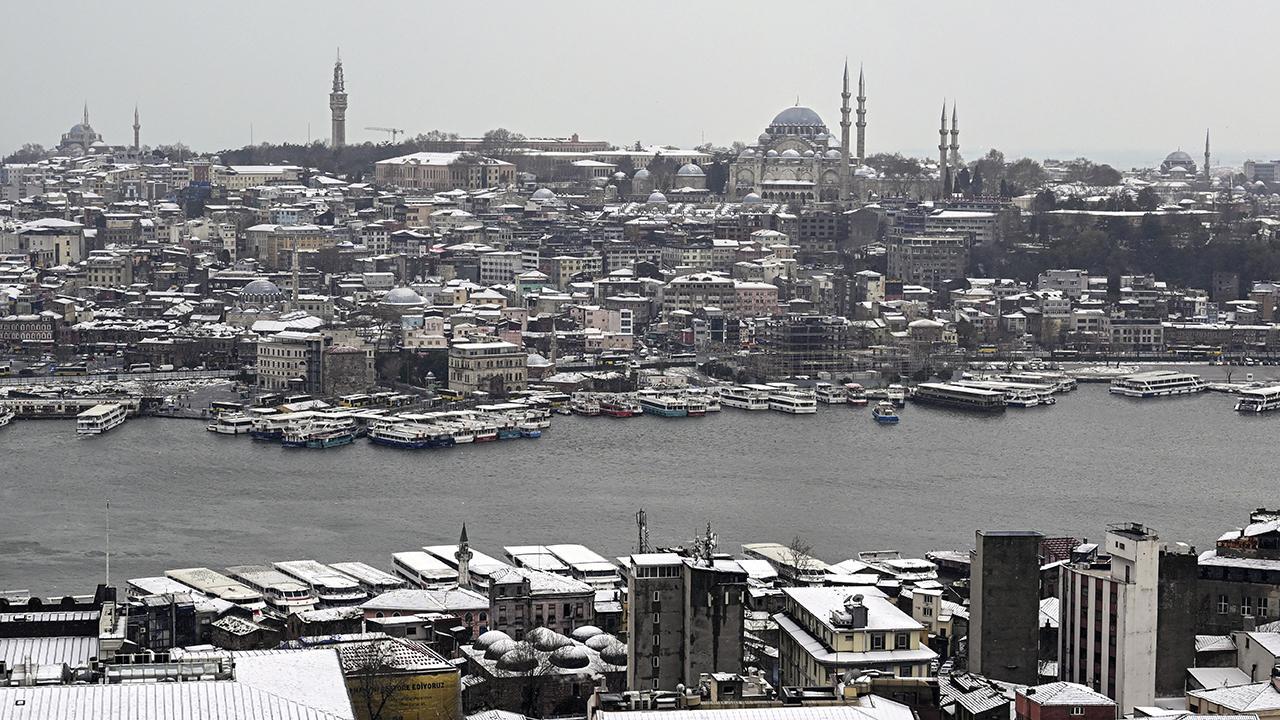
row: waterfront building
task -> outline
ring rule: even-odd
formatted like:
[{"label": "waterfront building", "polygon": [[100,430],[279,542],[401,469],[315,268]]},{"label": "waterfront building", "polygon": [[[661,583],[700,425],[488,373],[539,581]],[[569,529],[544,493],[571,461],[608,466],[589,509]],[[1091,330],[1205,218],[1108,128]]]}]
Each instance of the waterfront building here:
[{"label": "waterfront building", "polygon": [[456,342],[449,347],[449,388],[463,393],[485,392],[499,396],[526,389],[528,372],[527,365],[527,355],[521,347],[505,341],[488,341],[484,342]]},{"label": "waterfront building", "polygon": [[285,330],[261,339],[257,345],[257,387],[267,390],[294,390],[305,393],[322,394],[324,387],[324,351],[330,340],[320,333]]},{"label": "waterfront building", "polygon": [[489,598],[474,590],[455,587],[444,589],[404,589],[389,591],[365,601],[359,606],[367,620],[377,620],[435,613],[442,613],[456,617],[460,624],[475,637],[489,629]]},{"label": "waterfront building", "polygon": [[631,554],[625,561],[622,569],[627,589],[626,619],[627,645],[627,688],[633,689],[674,690],[677,685],[695,683],[702,673],[737,673],[743,670],[744,602],[747,574],[733,561],[708,563],[672,553]]},{"label": "waterfront building", "polygon": [[979,531],[976,536],[970,575],[970,625],[968,646],[969,670],[993,679],[1024,685],[1032,685],[1039,679],[1040,586],[1041,546],[1045,536],[1035,531]]},{"label": "waterfront building", "polygon": [[928,676],[937,653],[928,647],[927,630],[874,587],[856,588],[826,587],[790,587],[782,589],[786,599],[783,610],[772,617],[779,627],[778,652],[781,684],[806,687],[832,685],[851,672],[855,674],[871,670],[886,672],[904,678]]}]

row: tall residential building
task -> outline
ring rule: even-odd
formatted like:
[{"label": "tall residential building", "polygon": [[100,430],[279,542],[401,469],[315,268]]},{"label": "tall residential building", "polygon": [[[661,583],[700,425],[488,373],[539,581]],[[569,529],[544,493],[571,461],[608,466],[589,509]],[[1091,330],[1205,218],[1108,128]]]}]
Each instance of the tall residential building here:
[{"label": "tall residential building", "polygon": [[331,147],[337,149],[345,146],[345,115],[348,104],[348,98],[345,90],[343,69],[339,51],[333,70],[332,88],[329,101],[331,112]]},{"label": "tall residential building", "polygon": [[976,533],[976,548],[972,556],[971,569],[969,649],[969,670],[993,679],[1025,685],[1033,684],[1038,680],[1040,599],[1040,548],[1045,536],[1035,531],[980,531]]},{"label": "tall residential building", "polygon": [[627,586],[626,630],[628,639],[627,687],[634,690],[645,689],[674,690],[678,684],[694,685],[702,673],[739,673],[743,670],[744,603],[747,573],[733,561],[716,560],[711,563],[671,553],[632,554],[623,568]]}]

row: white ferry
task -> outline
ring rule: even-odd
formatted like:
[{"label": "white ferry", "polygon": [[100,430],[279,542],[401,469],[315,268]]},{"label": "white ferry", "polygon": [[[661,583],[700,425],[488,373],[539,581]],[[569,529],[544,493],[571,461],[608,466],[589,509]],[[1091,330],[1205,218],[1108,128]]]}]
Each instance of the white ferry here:
[{"label": "white ferry", "polygon": [[316,413],[309,411],[304,411],[295,413],[283,413],[259,416],[253,419],[250,435],[254,440],[268,440],[277,441],[282,440],[285,430],[296,429],[313,418]]},{"label": "white ferry", "polygon": [[104,433],[118,426],[124,422],[127,416],[127,410],[124,405],[116,404],[99,404],[77,415],[77,433],[86,435]]},{"label": "white ferry", "polygon": [[1054,392],[1068,392],[1077,389],[1078,385],[1076,378],[1061,372],[1026,372],[1016,372],[1002,373],[997,377],[1003,381],[1024,384],[1042,385],[1051,387]]},{"label": "white ferry", "polygon": [[844,387],[846,398],[846,402],[850,405],[857,407],[864,407],[869,403],[865,389],[860,383],[847,383]]},{"label": "white ferry", "polygon": [[319,449],[341,446],[354,442],[356,435],[356,427],[353,421],[322,421],[318,420],[294,429],[286,430],[282,438],[282,446],[287,447],[301,447]]},{"label": "white ferry", "polygon": [[994,413],[1006,411],[1006,394],[1000,391],[966,386],[950,383],[922,383],[917,385],[910,399],[919,403],[972,411]]},{"label": "white ferry", "polygon": [[664,417],[686,417],[688,413],[688,406],[685,397],[653,391],[642,391],[638,394],[637,399],[644,413]]},{"label": "white ferry", "polygon": [[1235,406],[1237,412],[1261,413],[1280,409],[1280,385],[1274,385],[1269,387],[1244,389],[1239,392],[1239,398]]},{"label": "white ferry", "polygon": [[594,397],[586,396],[575,396],[570,404],[570,409],[574,414],[592,417],[601,415],[601,405]]},{"label": "white ferry", "polygon": [[687,417],[701,417],[706,415],[707,411],[707,403],[702,397],[695,395],[689,395],[685,396],[686,412]]},{"label": "white ferry", "polygon": [[16,412],[12,408],[0,406],[0,427],[8,426],[16,416]]},{"label": "white ferry", "polygon": [[1056,399],[1053,395],[1054,388],[1048,385],[1044,385],[988,380],[953,380],[953,384],[964,386],[1004,392],[1006,396],[1006,405],[1010,407],[1027,408],[1041,406],[1047,406],[1056,404]]},{"label": "white ferry", "polygon": [[886,391],[886,399],[899,407],[904,407],[907,394],[905,386],[898,384],[890,384]]},{"label": "white ferry", "polygon": [[769,395],[769,409],[790,414],[812,414],[817,412],[817,401],[815,393],[811,390],[801,388],[784,383],[771,384],[774,389]]},{"label": "white ferry", "polygon": [[369,429],[368,437],[372,443],[385,446],[406,449],[420,449],[442,447],[446,445],[442,437],[449,434],[443,430],[432,426],[406,422],[389,422],[378,424]]},{"label": "white ferry", "polygon": [[700,400],[705,407],[705,412],[717,412],[721,411],[720,393],[718,388],[695,387],[697,388],[687,388],[685,392],[686,397],[692,400]]},{"label": "white ferry", "polygon": [[232,435],[247,434],[253,429],[254,419],[244,414],[231,412],[219,414],[206,428],[210,432]]},{"label": "white ferry", "polygon": [[816,401],[826,404],[846,404],[848,399],[846,388],[843,386],[834,385],[824,382],[820,382],[815,385]]},{"label": "white ferry", "polygon": [[253,590],[261,594],[267,605],[286,617],[295,612],[316,609],[319,600],[309,588],[293,578],[269,566],[253,565],[228,567],[227,572],[233,577]]},{"label": "white ferry", "polygon": [[1201,377],[1193,374],[1174,371],[1151,371],[1134,374],[1114,381],[1109,388],[1110,393],[1132,397],[1147,398],[1199,393],[1207,390],[1208,386]]},{"label": "white ferry", "polygon": [[728,407],[749,410],[769,410],[769,398],[772,388],[761,385],[745,385],[726,388],[721,392],[720,397],[722,404]]},{"label": "white ferry", "polygon": [[357,605],[368,599],[368,595],[360,586],[359,582],[331,568],[313,560],[298,560],[273,563],[274,568],[306,585],[318,599],[322,607],[336,607]]}]

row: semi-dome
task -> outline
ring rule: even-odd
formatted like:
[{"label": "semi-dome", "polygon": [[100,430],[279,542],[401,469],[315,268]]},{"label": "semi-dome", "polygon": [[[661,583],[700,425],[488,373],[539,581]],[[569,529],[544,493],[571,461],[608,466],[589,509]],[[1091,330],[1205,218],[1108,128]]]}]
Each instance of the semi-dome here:
[{"label": "semi-dome", "polygon": [[549,189],[544,187],[538,189],[531,195],[531,199],[536,200],[550,200],[556,197],[555,193]]},{"label": "semi-dome", "polygon": [[616,640],[599,652],[602,661],[615,666],[626,666],[628,657],[627,646],[621,642]]},{"label": "semi-dome", "polygon": [[517,648],[517,643],[509,638],[498,640],[489,645],[484,652],[485,659],[496,661],[507,653]]},{"label": "semi-dome", "polygon": [[257,297],[277,295],[281,294],[281,290],[276,284],[269,280],[265,279],[256,279],[246,284],[240,291],[241,296],[253,296]]},{"label": "semi-dome", "polygon": [[598,627],[593,625],[582,625],[572,630],[570,634],[572,638],[581,641],[585,641],[592,637],[602,634],[604,631]]},{"label": "semi-dome", "polygon": [[504,632],[497,630],[490,630],[477,637],[473,644],[474,649],[485,650],[490,646],[495,643],[502,640],[511,640],[510,636]]},{"label": "semi-dome", "polygon": [[751,192],[742,198],[741,202],[744,204],[761,204],[762,200],[761,196],[755,192]]},{"label": "semi-dome", "polygon": [[590,664],[590,655],[584,646],[568,645],[556,649],[549,655],[549,661],[552,665],[564,669],[574,669],[586,667]]},{"label": "semi-dome", "polygon": [[810,158],[815,156],[815,151],[811,149],[808,149],[803,152],[803,157]]},{"label": "semi-dome", "polygon": [[648,197],[646,202],[649,204],[663,204],[667,203],[667,199],[663,193],[655,190]]},{"label": "semi-dome", "polygon": [[799,152],[793,148],[790,148],[783,151],[780,156],[784,158],[797,158],[801,157]]},{"label": "semi-dome", "polygon": [[634,179],[642,180],[650,178],[650,171],[646,168],[641,168],[636,170],[633,176],[633,180]]},{"label": "semi-dome", "polygon": [[754,157],[755,153],[751,148],[746,148],[741,152],[740,157]]},{"label": "semi-dome", "polygon": [[783,126],[824,127],[824,123],[816,112],[805,106],[793,106],[785,109],[777,114],[771,122],[770,127]]},{"label": "semi-dome", "polygon": [[618,641],[613,635],[606,633],[602,633],[593,636],[585,640],[584,643],[587,647],[598,652]]},{"label": "semi-dome", "polygon": [[423,298],[411,288],[405,287],[391,289],[381,300],[382,304],[387,305],[407,306],[420,305],[424,303]]},{"label": "semi-dome", "polygon": [[841,151],[834,149],[830,149],[824,152],[824,157],[828,159],[841,159]]},{"label": "semi-dome", "polygon": [[521,643],[501,656],[496,663],[498,668],[511,672],[527,672],[536,668],[538,664],[537,654],[525,643]]},{"label": "semi-dome", "polygon": [[704,171],[697,165],[691,162],[680,167],[677,172],[677,176],[688,177],[700,177],[705,176]]}]

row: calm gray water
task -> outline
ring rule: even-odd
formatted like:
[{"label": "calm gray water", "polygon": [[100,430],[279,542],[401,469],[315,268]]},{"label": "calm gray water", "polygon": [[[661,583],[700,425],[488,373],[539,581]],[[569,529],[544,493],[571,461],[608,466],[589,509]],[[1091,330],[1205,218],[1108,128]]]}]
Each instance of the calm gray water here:
[{"label": "calm gray water", "polygon": [[392,552],[455,540],[464,520],[477,549],[501,557],[503,545],[581,542],[611,557],[634,549],[636,508],[647,509],[653,544],[682,544],[711,521],[728,551],[746,542],[806,537],[819,556],[834,563],[864,549],[897,549],[917,555],[931,549],[970,547],[975,528],[1028,528],[1095,538],[1109,522],[1142,521],[1170,538],[1208,547],[1223,530],[1245,523],[1249,509],[1276,501],[1274,441],[1280,430],[1280,415],[1247,418],[1232,412],[1233,398],[1216,394],[1146,401],[1108,396],[1105,386],[1085,386],[1048,408],[1016,409],[994,418],[910,405],[898,427],[877,427],[865,409],[820,407],[815,417],[732,410],[693,419],[556,417],[545,436],[437,451],[397,451],[365,442],[329,450],[295,450],[209,433],[196,421],[136,419],[101,437],[78,437],[69,421],[18,421],[0,432],[0,589],[26,588],[49,594],[90,590],[104,575],[105,501],[111,499],[111,576],[115,581],[189,565],[215,566],[295,559],[362,560],[387,569]]}]

